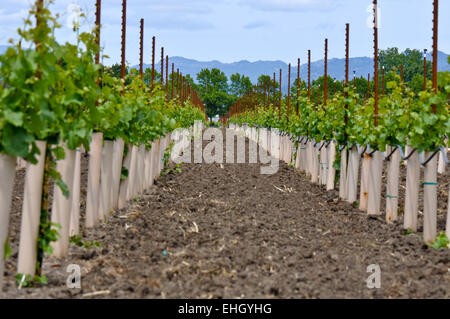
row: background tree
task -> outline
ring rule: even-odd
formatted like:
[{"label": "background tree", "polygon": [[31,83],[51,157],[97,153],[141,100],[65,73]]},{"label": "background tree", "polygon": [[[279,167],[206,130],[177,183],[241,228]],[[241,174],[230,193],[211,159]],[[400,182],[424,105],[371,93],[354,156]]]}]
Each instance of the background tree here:
[{"label": "background tree", "polygon": [[[268,75],[260,75],[257,80],[257,84],[259,85],[263,84],[264,86],[267,82],[268,80],[269,86],[269,92],[273,93],[273,79]],[[279,86],[279,84],[277,81],[275,85],[276,90],[278,90]],[[278,79],[277,80],[278,82]]]},{"label": "background tree", "polygon": [[192,88],[195,90],[196,90],[196,85],[193,78],[189,75],[191,74],[188,74],[184,76],[185,79],[191,87]]},{"label": "background tree", "polygon": [[[117,78],[121,78],[121,64],[116,63],[109,67],[105,67],[104,72],[105,72],[112,76]],[[131,83],[131,79],[130,76],[132,77],[136,75],[135,72],[134,73],[132,68],[131,70],[127,67],[125,67],[125,85],[129,85]]]},{"label": "background tree", "polygon": [[[368,81],[366,77],[360,76],[362,77],[359,77],[355,78],[355,92],[359,94],[361,98],[365,98],[367,94],[368,90]],[[349,84],[353,85],[353,81]],[[371,84],[373,84],[373,82],[371,79]],[[381,85],[381,80],[380,82],[380,87]],[[371,91],[372,93],[372,88]]]},{"label": "background tree", "polygon": [[[380,50],[379,55],[380,68],[385,67],[386,74],[392,71],[396,72],[398,75],[400,72],[400,65],[403,64],[404,83],[411,87],[415,91],[417,92],[423,89],[423,52],[416,49],[406,49],[404,52],[400,53],[398,48],[394,47],[384,50]],[[427,63],[427,79],[431,80],[432,74],[432,62],[428,60]],[[419,79],[418,75],[422,77],[422,85],[419,85]]]},{"label": "background tree", "polygon": [[[335,83],[336,85],[336,91],[338,92],[342,92],[343,87],[341,82],[337,80],[334,80],[331,76],[327,75],[328,94],[329,96],[333,95],[334,91]],[[324,85],[324,78],[325,77],[321,76],[315,80],[312,81],[312,86],[320,86],[323,91]],[[366,82],[366,90],[367,88],[367,80]],[[305,84],[307,90],[307,86],[305,82]]]},{"label": "background tree", "polygon": [[[317,103],[319,96],[320,92],[320,100],[323,104],[324,90],[324,77],[322,76],[311,82],[311,94],[315,102]],[[331,76],[327,76],[328,93],[328,97],[331,98],[334,93],[336,87],[336,92],[342,92],[343,88],[342,81],[334,80]],[[358,89],[362,92],[367,92],[367,81],[362,78],[357,78],[356,81],[357,91]],[[304,81],[301,90],[307,90],[307,85]],[[293,91],[296,95],[296,86]]]},{"label": "background tree", "polygon": [[234,98],[228,94],[229,87],[228,86],[228,78],[221,70],[214,68],[212,69],[202,69],[197,75],[197,89],[201,99],[205,106],[205,112],[210,119],[217,115],[225,115],[233,102]]},{"label": "background tree", "polygon": [[[116,63],[109,67],[107,67],[105,68],[105,72],[106,72],[112,76],[118,78],[122,77],[121,76],[121,64]],[[125,69],[125,74],[128,74],[128,68]]]},{"label": "background tree", "polygon": [[[151,83],[152,77],[152,71],[151,66],[150,68],[146,68],[143,73],[143,81],[148,85],[152,84]],[[158,73],[155,69],[154,78],[155,83],[160,82],[160,73]]]},{"label": "background tree", "polygon": [[[257,84],[265,86],[268,80],[269,86],[269,94],[270,98],[269,99],[269,103],[272,103],[273,101],[273,91],[274,85],[273,78],[272,78],[268,75],[260,75],[257,80]],[[275,98],[277,104],[279,100],[279,86],[278,79],[277,77],[275,84]]]},{"label": "background tree", "polygon": [[[291,86],[291,95],[295,100],[297,93],[297,80],[296,78],[294,82]],[[303,91],[307,91],[307,85],[306,81],[300,79],[299,87],[300,91],[300,94]]]},{"label": "background tree", "polygon": [[249,77],[237,73],[232,75],[231,75],[230,79],[231,83],[229,87],[229,94],[239,98],[243,96],[246,93],[252,88],[252,82],[251,82]]}]

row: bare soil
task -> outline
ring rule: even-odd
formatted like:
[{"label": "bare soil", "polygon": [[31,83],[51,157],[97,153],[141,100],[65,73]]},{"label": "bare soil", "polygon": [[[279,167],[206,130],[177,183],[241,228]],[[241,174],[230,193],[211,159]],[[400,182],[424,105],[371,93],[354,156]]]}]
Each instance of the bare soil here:
[{"label": "bare soil", "polygon": [[[48,277],[49,284],[18,290],[14,277],[16,267],[20,225],[24,170],[17,171],[10,228],[10,236],[13,253],[6,265],[4,290],[6,298],[450,298],[450,249],[442,249],[438,251],[423,244],[421,231],[407,235],[402,228],[402,215],[396,224],[386,224],[384,216],[370,217],[352,205],[339,199],[337,190],[327,192],[323,187],[311,183],[307,177],[282,162],[278,173],[273,175],[260,175],[260,164],[181,164],[181,174],[173,170],[159,177],[154,186],[137,200],[130,202],[127,208],[113,213],[106,222],[94,229],[83,230],[83,241],[99,241],[100,247],[84,248],[71,244],[69,256],[64,260],[47,257],[44,261],[43,273]],[[450,178],[448,171],[439,177],[438,218],[439,231],[444,231]],[[68,264],[78,264],[82,269],[81,289],[69,289],[65,286],[68,275],[66,271]],[[381,272],[381,289],[368,289],[366,282],[368,276],[367,267],[372,264],[380,265]],[[88,158],[82,157],[82,213],[84,208]],[[401,212],[404,202],[405,170],[402,166],[399,206]],[[420,196],[420,211],[424,201]]]}]

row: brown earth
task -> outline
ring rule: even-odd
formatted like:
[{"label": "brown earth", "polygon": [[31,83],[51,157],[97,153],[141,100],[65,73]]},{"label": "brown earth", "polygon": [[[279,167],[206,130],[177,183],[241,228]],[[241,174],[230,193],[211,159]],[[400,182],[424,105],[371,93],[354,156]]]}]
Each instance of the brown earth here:
[{"label": "brown earth", "polygon": [[[11,245],[13,253],[6,265],[4,290],[6,298],[91,298],[90,293],[97,292],[94,298],[450,298],[450,249],[442,249],[438,251],[423,244],[421,232],[408,235],[402,230],[402,215],[398,224],[386,224],[383,217],[369,217],[350,204],[338,199],[338,191],[325,191],[323,187],[310,183],[307,176],[281,162],[277,175],[260,175],[260,164],[181,164],[182,174],[173,170],[159,178],[153,187],[123,210],[114,212],[108,221],[94,229],[83,231],[83,241],[98,241],[101,247],[81,248],[72,243],[69,255],[65,260],[45,258],[43,270],[49,281],[47,285],[18,290],[14,277],[16,266],[19,237],[24,170],[17,171],[10,228]],[[448,172],[439,178],[438,217],[439,232],[444,230],[450,177]],[[66,267],[70,264],[79,264],[82,270],[82,289],[68,289]],[[366,280],[370,274],[366,270],[370,264],[379,264],[381,271],[381,289],[367,289]],[[87,175],[87,158],[82,159],[82,212],[84,208]],[[399,206],[401,212],[404,199],[405,170],[402,166]],[[424,204],[420,194],[420,211]]]}]

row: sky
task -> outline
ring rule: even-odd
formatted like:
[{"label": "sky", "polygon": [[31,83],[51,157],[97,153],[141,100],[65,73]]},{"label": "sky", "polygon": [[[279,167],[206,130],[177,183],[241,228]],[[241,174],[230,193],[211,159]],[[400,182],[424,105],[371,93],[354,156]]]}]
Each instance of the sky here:
[{"label": "sky", "polygon": [[[128,0],[127,21],[126,60],[131,66],[139,63],[139,20],[144,17],[144,63],[151,63],[151,37],[156,36],[157,57],[160,55],[160,47],[164,45],[166,54],[170,56],[181,56],[202,61],[216,60],[227,63],[238,61],[278,60],[295,63],[300,57],[303,65],[307,57],[307,50],[311,48],[313,61],[324,58],[324,39],[329,38],[329,58],[343,58],[345,53],[345,23],[350,23],[350,56],[373,56],[372,30],[368,24],[372,0]],[[379,0],[379,49],[396,46],[403,50],[407,48],[432,49],[432,0]],[[102,0],[102,26],[101,45],[109,58],[103,61],[108,65],[120,61],[121,33],[121,0]],[[74,36],[71,27],[76,6],[80,7],[86,15],[85,28],[93,27],[95,19],[95,0],[56,0],[50,9],[61,14],[60,22],[63,26],[57,33],[58,40],[74,42]],[[0,0],[0,45],[7,45],[9,38],[17,38],[17,28],[23,25],[23,19],[27,16],[32,0]],[[447,17],[450,12],[450,0],[440,0],[439,50],[450,53],[450,21]]]}]

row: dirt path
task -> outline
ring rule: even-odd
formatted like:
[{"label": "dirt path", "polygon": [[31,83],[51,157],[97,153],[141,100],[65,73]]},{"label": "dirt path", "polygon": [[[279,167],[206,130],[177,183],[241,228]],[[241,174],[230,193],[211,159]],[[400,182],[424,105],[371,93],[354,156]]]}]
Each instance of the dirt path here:
[{"label": "dirt path", "polygon": [[[421,234],[404,235],[400,225],[387,225],[383,217],[371,218],[345,202],[339,201],[337,191],[327,192],[321,187],[310,183],[306,177],[284,163],[280,163],[280,171],[274,175],[260,175],[260,164],[183,164],[181,174],[174,171],[159,178],[156,185],[138,201],[131,202],[127,210],[115,212],[108,222],[84,233],[84,240],[101,242],[101,247],[87,249],[71,245],[70,255],[66,260],[46,259],[44,270],[50,281],[45,287],[17,290],[13,276],[16,257],[7,262],[6,297],[79,298],[94,291],[102,291],[96,298],[379,298],[450,298],[450,250],[437,251],[422,244]],[[82,270],[82,289],[66,289],[66,268],[68,264],[79,264]],[[372,264],[379,264],[381,271],[381,289],[367,289],[366,280],[370,274],[365,269]],[[12,224],[20,222],[17,212],[12,217]],[[442,212],[447,207],[441,199],[438,206]],[[13,252],[17,250],[18,238],[13,241]],[[439,226],[446,216],[439,214]],[[448,185],[449,174],[444,176]]]}]

